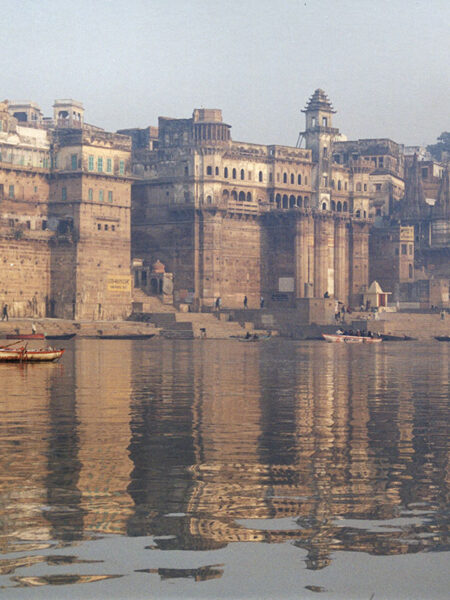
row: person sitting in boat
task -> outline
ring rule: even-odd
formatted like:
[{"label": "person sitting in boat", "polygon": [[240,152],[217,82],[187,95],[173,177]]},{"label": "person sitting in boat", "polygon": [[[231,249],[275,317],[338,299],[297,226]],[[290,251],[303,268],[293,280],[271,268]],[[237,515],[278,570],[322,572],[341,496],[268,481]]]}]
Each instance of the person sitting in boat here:
[{"label": "person sitting in boat", "polygon": [[36,334],[37,332],[37,328],[36,323],[32,322],[31,328],[32,332],[32,334]]},{"label": "person sitting in boat", "polygon": [[247,330],[245,337],[245,339],[250,339],[251,335]]},{"label": "person sitting in boat", "polygon": [[339,328],[336,332],[337,335],[342,335],[346,333],[340,329]]}]

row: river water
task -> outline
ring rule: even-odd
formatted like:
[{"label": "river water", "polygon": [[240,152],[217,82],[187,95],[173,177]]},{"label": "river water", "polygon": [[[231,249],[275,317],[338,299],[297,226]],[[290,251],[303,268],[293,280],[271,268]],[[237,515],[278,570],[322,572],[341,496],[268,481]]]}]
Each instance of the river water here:
[{"label": "river water", "polygon": [[0,596],[7,598],[83,599],[212,598],[290,598],[426,599],[448,598],[449,402],[450,344],[410,342],[360,346],[274,339],[258,343],[240,343],[236,340],[154,340],[146,341],[71,340],[60,364],[0,365]]}]

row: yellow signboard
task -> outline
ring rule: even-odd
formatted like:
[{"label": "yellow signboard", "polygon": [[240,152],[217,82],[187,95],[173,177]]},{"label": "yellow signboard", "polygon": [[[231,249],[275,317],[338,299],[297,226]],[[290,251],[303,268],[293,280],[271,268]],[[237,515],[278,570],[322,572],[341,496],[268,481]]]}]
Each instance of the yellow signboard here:
[{"label": "yellow signboard", "polygon": [[115,292],[131,292],[131,276],[113,276],[109,275],[107,279],[107,287],[108,291]]}]

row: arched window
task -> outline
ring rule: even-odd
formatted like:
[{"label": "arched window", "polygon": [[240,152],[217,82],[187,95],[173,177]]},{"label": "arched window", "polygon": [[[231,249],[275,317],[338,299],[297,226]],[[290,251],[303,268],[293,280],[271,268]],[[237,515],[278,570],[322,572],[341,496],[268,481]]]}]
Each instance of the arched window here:
[{"label": "arched window", "polygon": [[228,178],[229,174],[228,173],[228,167],[225,167],[224,170],[224,178]]},{"label": "arched window", "polygon": [[276,200],[277,208],[280,208],[281,206],[281,195],[279,194],[276,195]]},{"label": "arched window", "polygon": [[322,205],[322,209],[323,211],[327,210],[327,206],[326,202],[323,202]]},{"label": "arched window", "polygon": [[252,196],[251,192],[247,192],[247,202],[251,202],[252,200]]},{"label": "arched window", "polygon": [[341,185],[341,180],[338,180],[337,189],[340,190],[341,190],[342,184]]},{"label": "arched window", "polygon": [[298,196],[297,199],[297,205],[298,207],[302,207],[302,196]]},{"label": "arched window", "polygon": [[236,179],[236,170],[237,169],[233,168],[232,173],[232,178],[235,179]]},{"label": "arched window", "polygon": [[291,184],[294,184],[294,174],[291,174],[290,180]]},{"label": "arched window", "polygon": [[335,186],[335,182],[333,178],[331,181],[331,186],[334,190]]},{"label": "arched window", "polygon": [[301,185],[302,181],[301,174],[298,174],[297,181],[298,185]]},{"label": "arched window", "polygon": [[282,204],[283,208],[286,209],[288,208],[288,197],[287,195],[283,195]]},{"label": "arched window", "polygon": [[410,279],[413,278],[413,269],[412,264],[410,264],[408,265],[409,269],[409,277]]},{"label": "arched window", "polygon": [[211,204],[212,202],[212,198],[209,194],[206,199],[207,204]]},{"label": "arched window", "polygon": [[356,185],[356,191],[361,191],[362,187],[361,188],[361,184],[359,181]]},{"label": "arched window", "polygon": [[337,212],[342,212],[342,204],[339,200],[337,203]]},{"label": "arched window", "polygon": [[215,169],[215,175],[219,175],[219,167],[216,166]]},{"label": "arched window", "polygon": [[244,202],[245,200],[245,192],[241,191],[240,193],[239,191],[239,201]]},{"label": "arched window", "polygon": [[245,179],[245,174],[244,169],[241,169],[240,174],[240,179],[243,180]]},{"label": "arched window", "polygon": [[222,197],[224,200],[228,200],[229,196],[229,194],[228,190],[224,189],[222,193]]},{"label": "arched window", "polygon": [[356,217],[359,218],[360,218],[360,210],[357,210],[356,213]]},{"label": "arched window", "polygon": [[263,175],[262,171],[259,171],[258,178],[259,182],[262,182],[263,180]]},{"label": "arched window", "polygon": [[232,191],[231,194],[231,196],[232,200],[237,201],[237,193],[236,191]]},{"label": "arched window", "polygon": [[343,206],[343,211],[346,212],[348,211],[348,205],[346,201],[344,201]]},{"label": "arched window", "polygon": [[284,173],[283,176],[283,183],[287,183],[287,173]]},{"label": "arched window", "polygon": [[296,205],[296,199],[294,195],[291,195],[289,199],[289,208],[294,208]]},{"label": "arched window", "polygon": [[207,175],[212,175],[212,168],[211,166],[207,166],[207,170],[206,171]]},{"label": "arched window", "polygon": [[331,203],[331,210],[334,211],[336,210],[336,206],[335,201],[332,200]]},{"label": "arched window", "polygon": [[366,211],[363,211],[363,217],[366,218],[367,218],[367,214]]},{"label": "arched window", "polygon": [[323,127],[327,127],[328,123],[327,117],[322,117],[322,125]]}]

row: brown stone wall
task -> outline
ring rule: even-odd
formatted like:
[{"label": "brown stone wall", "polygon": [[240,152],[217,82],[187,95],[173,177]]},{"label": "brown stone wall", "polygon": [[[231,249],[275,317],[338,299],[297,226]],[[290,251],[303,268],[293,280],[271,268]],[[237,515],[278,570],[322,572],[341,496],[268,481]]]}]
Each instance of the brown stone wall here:
[{"label": "brown stone wall", "polygon": [[[292,304],[295,293],[296,261],[295,262],[296,240],[296,234],[297,226],[295,218],[287,213],[281,213],[274,215],[267,215],[264,220],[265,240],[266,242],[264,251],[261,255],[261,263],[265,263],[265,275],[263,283],[263,295],[270,301],[272,294],[275,294],[274,301],[280,293],[287,295],[289,304]],[[280,278],[292,278],[294,281],[294,293],[286,293],[279,290]]]},{"label": "brown stone wall", "polygon": [[[199,226],[192,206],[181,207],[154,206],[151,211],[147,209],[145,202],[141,202],[138,209],[133,204],[133,218],[132,257],[143,259],[146,265],[150,266],[159,259],[165,266],[167,272],[175,273],[174,284],[174,292],[176,300],[180,298],[180,293],[184,298],[185,292],[192,292],[199,289],[199,282],[195,283],[196,274],[199,279],[199,230]],[[149,191],[145,188],[141,188],[143,197]],[[151,215],[153,224],[149,225],[147,219]],[[137,209],[139,218],[135,218]],[[195,270],[194,264],[198,265]]]},{"label": "brown stone wall", "polygon": [[14,317],[46,317],[46,302],[48,298],[50,289],[50,255],[48,245],[48,233],[43,231],[41,236],[33,236],[32,233],[23,235],[22,239],[16,239],[9,234],[0,233],[0,305],[7,304],[9,309],[9,316]]},{"label": "brown stone wall", "polygon": [[70,236],[62,235],[61,236],[55,235],[50,245],[50,292],[48,306],[48,316],[70,319],[76,318],[76,279],[77,250],[76,245],[73,241]]},{"label": "brown stone wall", "polygon": [[[38,169],[35,173],[31,168],[7,165],[2,165],[0,172],[0,303],[8,304],[9,314],[17,317],[46,316],[46,303],[49,293],[49,276],[50,254],[48,244],[51,233],[46,230],[48,222],[47,208],[48,188],[47,176],[44,170]],[[12,184],[14,191],[10,196],[9,189]]]},{"label": "brown stone wall", "polygon": [[203,223],[202,249],[203,278],[203,304],[212,306],[216,297],[221,296],[223,306],[230,307],[242,307],[244,295],[247,295],[249,307],[258,307],[261,292],[260,273],[260,224],[254,217],[224,213],[211,214],[207,211],[203,211],[201,223]]},{"label": "brown stone wall", "polygon": [[130,242],[129,225],[127,226],[125,216],[128,209],[114,206],[99,206],[84,202],[80,207],[79,215],[80,233],[77,245],[77,318],[104,319],[124,318],[130,313],[131,303]]}]

